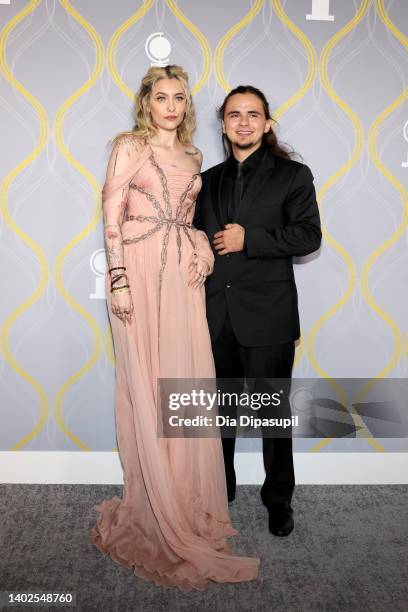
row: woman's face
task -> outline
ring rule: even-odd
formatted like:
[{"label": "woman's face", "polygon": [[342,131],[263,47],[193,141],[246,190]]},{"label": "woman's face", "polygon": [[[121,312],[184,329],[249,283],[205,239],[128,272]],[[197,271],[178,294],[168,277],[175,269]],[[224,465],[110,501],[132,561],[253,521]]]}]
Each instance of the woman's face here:
[{"label": "woman's face", "polygon": [[175,130],[181,124],[184,119],[187,106],[186,96],[180,81],[176,78],[169,79],[164,78],[157,81],[154,85],[148,103],[148,109],[151,113],[152,123],[157,127],[166,130]]}]

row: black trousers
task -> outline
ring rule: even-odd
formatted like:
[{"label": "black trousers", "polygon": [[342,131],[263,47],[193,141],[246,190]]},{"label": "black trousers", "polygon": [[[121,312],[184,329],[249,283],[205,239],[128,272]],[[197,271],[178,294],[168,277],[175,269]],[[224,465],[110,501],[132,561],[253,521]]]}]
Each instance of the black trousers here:
[{"label": "black trousers", "polygon": [[[228,314],[220,335],[212,345],[217,379],[229,379],[229,381],[220,381],[220,387],[222,391],[236,392],[241,393],[244,378],[281,378],[290,379],[293,365],[295,348],[294,342],[258,347],[248,347],[240,345],[236,339]],[[268,508],[278,507],[291,502],[295,481],[293,464],[292,437],[271,437],[263,436],[263,459],[266,476],[261,491],[261,497]],[[234,465],[235,437],[222,437],[226,477],[228,482],[235,476]],[[262,379],[255,390],[262,389]],[[272,416],[264,412],[261,416]]]}]

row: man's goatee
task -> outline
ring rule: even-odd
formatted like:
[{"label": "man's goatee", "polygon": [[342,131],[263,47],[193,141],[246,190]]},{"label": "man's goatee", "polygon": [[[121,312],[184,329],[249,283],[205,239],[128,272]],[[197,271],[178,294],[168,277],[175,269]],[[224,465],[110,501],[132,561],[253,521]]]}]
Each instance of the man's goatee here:
[{"label": "man's goatee", "polygon": [[252,147],[254,143],[250,143],[244,144],[235,143],[235,146],[240,149],[244,150],[248,149]]}]

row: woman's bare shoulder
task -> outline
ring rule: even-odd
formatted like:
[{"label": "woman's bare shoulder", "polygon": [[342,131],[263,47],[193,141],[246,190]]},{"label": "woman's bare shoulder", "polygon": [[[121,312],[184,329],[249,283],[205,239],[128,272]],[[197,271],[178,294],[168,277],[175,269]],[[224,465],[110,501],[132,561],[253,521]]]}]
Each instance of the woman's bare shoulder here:
[{"label": "woman's bare shoulder", "polygon": [[196,159],[199,163],[201,165],[203,158],[202,151],[201,153],[200,149],[191,143],[185,145],[185,154],[190,156]]},{"label": "woman's bare shoulder", "polygon": [[129,133],[121,133],[112,139],[112,149],[127,149],[128,154],[133,153],[139,154],[145,149],[146,145],[145,139],[135,134]]}]

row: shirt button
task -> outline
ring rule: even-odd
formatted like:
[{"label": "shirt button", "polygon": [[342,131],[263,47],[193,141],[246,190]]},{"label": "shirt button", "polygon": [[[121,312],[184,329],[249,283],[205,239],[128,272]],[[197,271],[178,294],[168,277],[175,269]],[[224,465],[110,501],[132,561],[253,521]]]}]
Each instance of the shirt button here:
[{"label": "shirt button", "polygon": [[226,254],[227,257],[231,256],[229,255],[231,254]]},{"label": "shirt button", "polygon": [[231,286],[231,284],[226,284],[226,288],[228,288],[228,290]]}]

